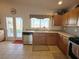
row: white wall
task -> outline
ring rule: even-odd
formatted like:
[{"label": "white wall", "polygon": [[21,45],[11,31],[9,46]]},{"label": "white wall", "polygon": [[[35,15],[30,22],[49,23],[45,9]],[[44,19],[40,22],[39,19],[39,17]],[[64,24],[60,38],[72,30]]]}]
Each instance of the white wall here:
[{"label": "white wall", "polygon": [[[5,28],[5,18],[6,16],[10,16],[14,17],[19,16],[23,18],[23,23],[24,21],[23,27],[24,25],[24,31],[26,29],[30,29],[30,19],[29,15],[33,14],[44,15],[53,15],[53,11],[51,10],[41,8],[43,9],[35,7],[31,7],[22,5],[17,5],[19,4],[15,5],[11,3],[4,2],[0,2],[0,15],[1,21],[0,28]],[[11,8],[15,8],[16,10],[16,14],[14,15],[13,16],[10,12]],[[61,28],[56,28],[59,29]]]}]

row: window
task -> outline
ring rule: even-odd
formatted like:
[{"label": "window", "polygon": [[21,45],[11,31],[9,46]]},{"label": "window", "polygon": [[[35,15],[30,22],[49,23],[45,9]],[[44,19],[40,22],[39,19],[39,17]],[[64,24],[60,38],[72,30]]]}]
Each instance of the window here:
[{"label": "window", "polygon": [[49,28],[49,18],[48,18],[41,19],[41,23],[40,21],[41,25],[40,23],[42,29],[43,28]]},{"label": "window", "polygon": [[40,26],[40,19],[35,18],[31,18],[31,27],[34,28],[39,28]]},{"label": "window", "polygon": [[31,18],[31,28],[44,28],[48,29],[49,27],[49,22],[50,18],[45,18],[41,19],[37,18]]}]

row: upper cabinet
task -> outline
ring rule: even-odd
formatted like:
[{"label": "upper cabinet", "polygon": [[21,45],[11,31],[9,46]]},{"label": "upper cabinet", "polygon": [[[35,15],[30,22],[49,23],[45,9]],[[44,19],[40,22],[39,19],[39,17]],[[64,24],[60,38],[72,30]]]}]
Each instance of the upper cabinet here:
[{"label": "upper cabinet", "polygon": [[79,7],[77,10],[78,15],[78,19],[77,26],[79,26]]},{"label": "upper cabinet", "polygon": [[69,12],[68,24],[70,26],[76,26],[77,22],[77,14],[75,10],[73,10]]},{"label": "upper cabinet", "polygon": [[63,26],[67,26],[68,25],[68,21],[69,13],[67,13],[63,15]]},{"label": "upper cabinet", "polygon": [[54,26],[62,26],[62,15],[56,15],[53,17],[54,21]]},{"label": "upper cabinet", "polygon": [[79,24],[79,8],[75,8],[77,9],[74,9],[64,15],[63,16],[63,25],[66,26],[79,26],[78,22]]},{"label": "upper cabinet", "polygon": [[79,26],[79,18],[78,16],[78,21],[77,26]]}]

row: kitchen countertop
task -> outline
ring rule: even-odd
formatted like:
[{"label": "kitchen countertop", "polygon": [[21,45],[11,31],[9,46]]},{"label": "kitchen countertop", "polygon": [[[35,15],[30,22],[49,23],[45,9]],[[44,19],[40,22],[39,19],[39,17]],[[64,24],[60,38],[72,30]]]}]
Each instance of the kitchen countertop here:
[{"label": "kitchen countertop", "polygon": [[30,30],[32,31],[23,31],[24,33],[28,32],[26,33],[59,33],[57,34],[63,35],[67,37],[73,37],[75,36],[68,33],[60,31],[34,31]]},{"label": "kitchen countertop", "polygon": [[68,37],[74,37],[74,35],[68,34],[70,33],[62,32],[58,32],[58,34]]}]

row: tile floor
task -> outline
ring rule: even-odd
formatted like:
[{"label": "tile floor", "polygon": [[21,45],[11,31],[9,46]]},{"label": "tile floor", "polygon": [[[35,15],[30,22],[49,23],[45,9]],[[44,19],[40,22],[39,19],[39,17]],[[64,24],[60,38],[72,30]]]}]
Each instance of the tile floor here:
[{"label": "tile floor", "polygon": [[49,46],[50,50],[48,51],[33,51],[32,49],[32,45],[27,45],[17,44],[13,44],[10,42],[6,42],[8,41],[4,42],[0,42],[0,59],[66,59],[66,55],[65,57],[60,50],[55,46]]}]

